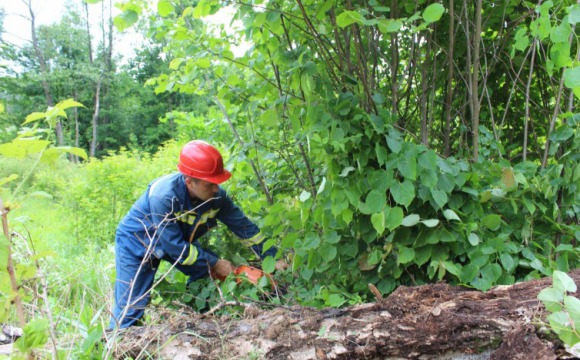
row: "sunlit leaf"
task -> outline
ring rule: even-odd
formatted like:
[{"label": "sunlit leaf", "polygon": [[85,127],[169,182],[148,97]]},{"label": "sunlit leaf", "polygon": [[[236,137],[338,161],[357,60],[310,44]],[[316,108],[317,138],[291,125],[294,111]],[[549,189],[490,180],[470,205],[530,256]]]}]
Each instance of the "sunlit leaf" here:
[{"label": "sunlit leaf", "polygon": [[341,177],[346,177],[350,172],[355,170],[355,168],[351,166],[344,168],[340,174],[338,175]]},{"label": "sunlit leaf", "polygon": [[304,202],[311,198],[312,194],[309,192],[304,190],[299,197],[300,201],[303,202]]},{"label": "sunlit leaf", "polygon": [[565,86],[572,89],[579,88],[580,88],[580,66],[578,66],[573,68],[569,68],[564,71],[564,82]]},{"label": "sunlit leaf", "polygon": [[410,214],[403,219],[401,225],[405,226],[406,227],[411,227],[417,224],[420,220],[420,216],[417,214]]},{"label": "sunlit leaf", "polygon": [[46,149],[50,144],[50,142],[46,140],[28,139],[16,139],[9,143],[0,144],[0,155],[8,157],[22,158],[26,156],[38,154]]},{"label": "sunlit leaf", "polygon": [[568,22],[572,25],[574,25],[580,22],[580,4],[575,4],[570,7],[570,13],[568,17]]},{"label": "sunlit leaf", "polygon": [[84,105],[79,102],[75,101],[71,99],[67,99],[58,103],[55,107],[60,108],[58,109],[64,110],[73,107],[84,107]]},{"label": "sunlit leaf", "polygon": [[422,220],[421,223],[430,228],[436,227],[439,223],[439,220],[437,219],[430,219],[426,220]]},{"label": "sunlit leaf", "polygon": [[30,114],[26,117],[26,118],[22,125],[24,125],[28,123],[42,119],[45,119],[47,116],[47,114],[42,112],[34,112]]},{"label": "sunlit leaf", "polygon": [[447,209],[443,211],[443,214],[446,219],[450,221],[452,220],[461,221],[461,220],[458,215],[454,211],[450,209]]},{"label": "sunlit leaf", "polygon": [[561,271],[555,270],[553,274],[553,287],[559,290],[563,291],[567,291],[572,293],[576,292],[577,288],[576,284],[575,284],[573,279],[566,273]]},{"label": "sunlit leaf", "polygon": [[66,146],[61,146],[57,147],[54,147],[55,150],[60,152],[61,153],[69,153],[73,155],[77,156],[85,160],[88,160],[88,156],[85,150],[81,148]]},{"label": "sunlit leaf", "polygon": [[374,228],[377,232],[379,236],[382,235],[385,229],[385,216],[384,212],[379,212],[371,215],[371,222]]},{"label": "sunlit leaf", "polygon": [[354,11],[344,11],[343,13],[339,14],[336,18],[336,22],[339,27],[343,28],[351,25],[355,23],[362,24],[365,19],[363,15],[361,13]]},{"label": "sunlit leaf", "polygon": [[394,207],[392,208],[387,208],[385,211],[385,219],[386,217],[385,226],[391,231],[395,229],[401,225],[404,217],[404,213],[402,208],[398,207]]},{"label": "sunlit leaf", "polygon": [[158,2],[157,6],[157,10],[158,14],[162,17],[166,17],[171,14],[174,10],[174,6],[168,1],[163,0]]},{"label": "sunlit leaf", "polygon": [[434,22],[439,20],[445,11],[445,9],[442,4],[435,3],[437,4],[432,4],[427,7],[424,11],[422,17],[423,15],[423,19],[427,22]]}]

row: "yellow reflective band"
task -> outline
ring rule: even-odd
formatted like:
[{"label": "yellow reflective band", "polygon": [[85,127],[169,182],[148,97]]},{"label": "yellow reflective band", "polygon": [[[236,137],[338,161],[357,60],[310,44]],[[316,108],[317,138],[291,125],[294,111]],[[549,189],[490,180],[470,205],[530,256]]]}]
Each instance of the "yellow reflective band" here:
[{"label": "yellow reflective band", "polygon": [[220,209],[214,209],[212,210],[211,210],[207,212],[206,213],[209,219],[210,218],[214,218],[216,216]]},{"label": "yellow reflective band", "polygon": [[259,244],[265,239],[264,235],[260,232],[256,234],[256,235],[249,239],[242,239],[241,241],[244,245],[248,247]]},{"label": "yellow reflective band", "polygon": [[182,263],[182,265],[192,265],[197,259],[198,255],[198,251],[195,245],[190,244],[189,255]]}]

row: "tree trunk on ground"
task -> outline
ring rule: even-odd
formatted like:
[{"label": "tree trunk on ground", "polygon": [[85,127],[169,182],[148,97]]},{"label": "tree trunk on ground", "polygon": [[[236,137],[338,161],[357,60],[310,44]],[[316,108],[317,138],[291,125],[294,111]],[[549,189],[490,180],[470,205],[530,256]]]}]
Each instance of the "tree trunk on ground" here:
[{"label": "tree trunk on ground", "polygon": [[[180,359],[244,359],[248,358],[269,359],[456,359],[471,353],[471,359],[530,359],[541,360],[556,359],[563,351],[560,343],[553,335],[547,340],[546,330],[536,330],[547,313],[536,295],[544,288],[551,286],[551,277],[507,286],[501,286],[484,293],[442,283],[412,287],[400,287],[387,298],[377,302],[340,309],[316,310],[302,307],[280,308],[272,310],[261,310],[254,306],[247,306],[244,318],[234,320],[227,317],[216,317],[188,312],[164,319],[163,325],[130,328],[111,345],[116,357]],[[576,283],[580,283],[580,269],[569,273]]]}]

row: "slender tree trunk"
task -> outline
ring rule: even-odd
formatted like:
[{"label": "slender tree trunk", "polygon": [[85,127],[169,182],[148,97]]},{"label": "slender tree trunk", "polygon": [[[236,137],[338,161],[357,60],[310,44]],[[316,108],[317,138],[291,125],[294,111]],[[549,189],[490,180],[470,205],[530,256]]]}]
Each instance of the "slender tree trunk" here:
[{"label": "slender tree trunk", "polygon": [[[54,101],[47,78],[49,71],[46,61],[38,43],[38,40],[36,32],[36,16],[32,8],[32,0],[22,0],[27,7],[30,15],[31,33],[32,43],[40,68],[42,76],[41,75],[41,80],[47,104],[50,108],[54,106]],[[61,146],[64,144],[64,139],[61,122],[57,119],[55,126],[55,131],[58,145]]]},{"label": "slender tree trunk", "polygon": [[89,63],[92,65],[93,63],[92,42],[92,38],[90,30],[89,11],[88,4],[87,2],[83,2],[85,11],[86,19],[87,42],[88,46]]},{"label": "slender tree trunk", "polygon": [[450,144],[451,122],[452,122],[451,113],[453,98],[453,88],[454,66],[454,43],[455,39],[454,28],[454,0],[449,0],[449,36],[448,59],[447,82],[445,108],[445,116],[444,151],[445,157],[449,157],[451,153]]},{"label": "slender tree trunk", "polygon": [[[398,33],[394,31],[391,35],[391,47],[390,45],[391,53],[391,99],[392,113],[396,116],[398,116],[399,111],[398,107],[399,97],[397,76],[398,76],[399,59],[398,40]],[[396,19],[398,16],[398,7],[397,0],[392,0],[391,7],[391,19]]]},{"label": "slender tree trunk", "polygon": [[524,121],[522,158],[523,161],[526,161],[527,157],[528,137],[530,117],[530,111],[529,107],[530,101],[530,91],[533,75],[535,63],[536,49],[536,39],[533,39],[531,46],[531,50],[530,67],[526,84],[525,95],[525,114]]},{"label": "slender tree trunk", "polygon": [[95,156],[98,142],[98,123],[100,108],[100,95],[102,75],[98,79],[96,87],[95,101],[95,105],[94,112],[92,118],[92,137],[90,149],[90,156],[93,157]]},{"label": "slender tree trunk", "polygon": [[479,140],[479,131],[478,133],[480,111],[479,88],[480,49],[481,33],[482,5],[482,0],[476,0],[475,13],[474,15],[475,19],[475,27],[473,35],[473,62],[471,70],[472,81],[471,84],[471,99],[473,112],[472,113],[472,134],[473,156],[473,161],[477,162],[479,157],[479,148],[478,144]]},{"label": "slender tree trunk", "polygon": [[432,44],[432,33],[430,30],[427,40],[427,48],[424,56],[424,60],[421,72],[421,91],[419,104],[421,113],[421,143],[428,147],[428,138],[429,136],[427,116],[428,118],[428,89],[429,83],[428,79],[429,75],[428,75],[433,69],[432,67],[433,65],[430,61],[431,48]]}]

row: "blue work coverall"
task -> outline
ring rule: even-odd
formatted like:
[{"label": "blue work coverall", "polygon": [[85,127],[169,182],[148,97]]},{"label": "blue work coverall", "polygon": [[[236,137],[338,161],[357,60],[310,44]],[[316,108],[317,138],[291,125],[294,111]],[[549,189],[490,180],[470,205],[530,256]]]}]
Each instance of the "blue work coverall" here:
[{"label": "blue work coverall", "polygon": [[219,259],[213,252],[203,249],[197,240],[215,226],[218,220],[227,226],[245,245],[250,246],[262,258],[269,255],[274,256],[277,250],[274,246],[262,253],[262,248],[265,238],[258,227],[244,215],[222,188],[208,201],[192,201],[189,195],[183,174],[177,172],[157,179],[150,183],[146,191],[134,204],[118,226],[116,234],[116,268],[115,299],[110,328],[123,328],[131,326],[143,316],[144,310],[150,299],[150,293],[160,260],[168,261],[189,277],[188,283],[208,275],[208,266],[212,267]]}]

